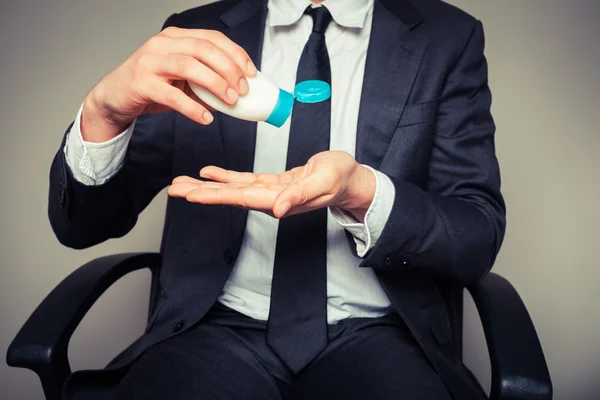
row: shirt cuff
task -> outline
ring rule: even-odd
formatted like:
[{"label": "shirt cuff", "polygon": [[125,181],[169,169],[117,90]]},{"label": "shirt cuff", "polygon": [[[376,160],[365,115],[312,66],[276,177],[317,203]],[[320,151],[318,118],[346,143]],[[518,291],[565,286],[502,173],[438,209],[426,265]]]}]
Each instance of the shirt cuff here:
[{"label": "shirt cuff", "polygon": [[121,168],[124,162],[128,145],[135,126],[136,120],[124,131],[114,138],[106,142],[98,143],[87,142],[83,140],[81,132],[81,117],[83,105],[80,108],[74,123],[68,134],[64,149],[66,161],[75,179],[84,185],[91,186],[102,185],[116,174]]},{"label": "shirt cuff", "polygon": [[394,204],[395,194],[395,189],[394,185],[388,176],[368,166],[364,165],[374,173],[376,178],[376,191],[372,202],[365,216],[365,224],[361,223],[350,214],[339,208],[331,207],[331,213],[334,219],[345,229],[352,234],[356,245],[357,255],[362,258],[375,246],[386,224]]}]

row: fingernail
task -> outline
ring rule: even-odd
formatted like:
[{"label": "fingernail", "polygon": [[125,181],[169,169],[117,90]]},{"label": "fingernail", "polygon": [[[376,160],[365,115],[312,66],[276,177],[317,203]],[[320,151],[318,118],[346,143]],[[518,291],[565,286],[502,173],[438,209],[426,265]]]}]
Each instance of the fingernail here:
[{"label": "fingernail", "polygon": [[226,93],[231,102],[234,103],[239,99],[239,94],[232,88],[228,88]]},{"label": "fingernail", "polygon": [[249,90],[249,86],[247,81],[246,78],[241,78],[239,84],[240,93],[241,95],[245,95],[248,91]]},{"label": "fingernail", "polygon": [[203,114],[203,119],[207,124],[211,124],[209,123],[213,122],[214,118],[210,112],[206,111]]},{"label": "fingernail", "polygon": [[289,211],[291,207],[291,203],[286,201],[286,202],[281,203],[278,207],[278,211],[280,216],[282,217]]},{"label": "fingernail", "polygon": [[253,75],[257,73],[257,69],[254,64],[250,59],[247,64],[247,68],[251,75]]}]

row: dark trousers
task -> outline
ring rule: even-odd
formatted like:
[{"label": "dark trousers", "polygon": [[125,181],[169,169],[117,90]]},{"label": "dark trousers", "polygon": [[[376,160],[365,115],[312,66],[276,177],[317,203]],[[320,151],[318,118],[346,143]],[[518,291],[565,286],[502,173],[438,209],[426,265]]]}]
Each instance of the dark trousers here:
[{"label": "dark trousers", "polygon": [[329,344],[325,351],[297,376],[293,375],[266,343],[266,323],[249,318],[218,304],[199,324],[187,331],[150,348],[124,374],[84,374],[80,382],[70,382],[69,399],[106,400],[238,400],[338,399],[367,400],[392,399],[415,400],[446,400],[450,398],[440,378],[435,372],[411,334],[398,316],[392,315],[374,319],[368,318],[349,319],[329,327]]}]

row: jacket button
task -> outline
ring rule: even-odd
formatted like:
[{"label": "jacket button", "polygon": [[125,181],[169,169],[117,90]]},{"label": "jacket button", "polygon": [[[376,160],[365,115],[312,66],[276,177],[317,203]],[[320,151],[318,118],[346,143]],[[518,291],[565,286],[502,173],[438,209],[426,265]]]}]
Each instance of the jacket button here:
[{"label": "jacket button", "polygon": [[184,325],[184,321],[181,321],[177,323],[173,329],[173,333],[175,333],[179,332],[183,329]]},{"label": "jacket button", "polygon": [[383,265],[386,267],[391,267],[393,265],[393,261],[391,257],[387,257],[384,261]]},{"label": "jacket button", "polygon": [[225,262],[225,263],[229,265],[233,263],[234,259],[234,256],[231,250],[230,249],[226,249],[223,254],[223,258]]}]

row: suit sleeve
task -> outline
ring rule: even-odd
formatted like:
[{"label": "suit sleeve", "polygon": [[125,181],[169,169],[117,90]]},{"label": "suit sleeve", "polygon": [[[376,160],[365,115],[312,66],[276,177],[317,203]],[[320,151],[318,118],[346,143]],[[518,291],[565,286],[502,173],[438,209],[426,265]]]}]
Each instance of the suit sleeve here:
[{"label": "suit sleeve", "polygon": [[88,186],[78,181],[67,164],[64,150],[65,140],[57,153],[51,166],[48,210],[50,223],[57,238],[64,245],[72,248],[81,249],[93,246],[112,238],[122,237],[132,229],[137,221],[138,216],[158,193],[172,181],[173,128],[173,111],[160,115],[148,115],[138,118],[126,155],[122,168],[112,177],[102,185]]},{"label": "suit sleeve", "polygon": [[408,182],[390,177],[395,187],[395,198],[390,216],[376,245],[363,261],[362,266],[388,270],[427,274],[436,278],[447,279],[466,285],[476,282],[490,270],[502,243],[505,230],[505,205],[500,190],[500,176],[494,143],[495,125],[490,112],[491,94],[488,85],[487,63],[484,54],[484,35],[481,23],[477,20],[454,66],[447,75],[439,106],[431,156],[428,184],[426,190]]},{"label": "suit sleeve", "polygon": [[[69,132],[73,124],[68,128],[61,145],[52,163],[50,173],[48,212],[50,223],[57,238],[63,245],[77,249],[90,247],[112,238],[122,237],[133,228],[139,215],[162,189],[171,183],[174,134],[174,111],[158,115],[143,115],[138,118],[126,153],[124,163],[117,173],[101,185],[93,186],[84,185],[75,178],[66,160],[65,149]],[[166,20],[163,28],[174,24],[175,14]]]}]

